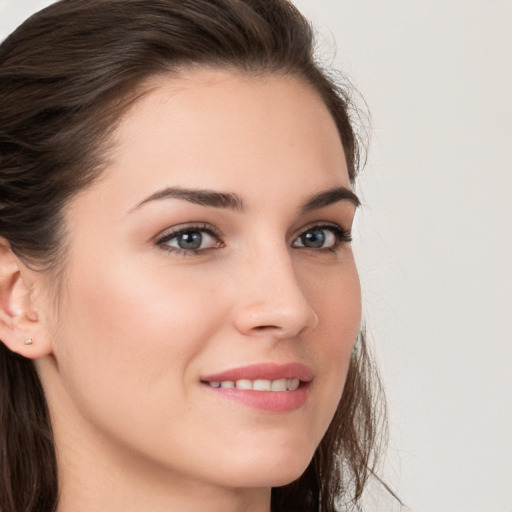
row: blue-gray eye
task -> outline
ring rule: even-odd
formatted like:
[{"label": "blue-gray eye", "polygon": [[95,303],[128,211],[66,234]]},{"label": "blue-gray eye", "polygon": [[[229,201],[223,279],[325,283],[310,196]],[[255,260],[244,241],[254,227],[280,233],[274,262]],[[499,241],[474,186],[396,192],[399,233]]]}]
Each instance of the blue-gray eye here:
[{"label": "blue-gray eye", "polygon": [[321,229],[316,229],[307,232],[300,236],[301,241],[303,246],[311,248],[319,248],[323,247],[325,243],[327,238],[325,230]]},{"label": "blue-gray eye", "polygon": [[332,249],[337,247],[343,242],[350,242],[350,233],[337,226],[325,225],[327,226],[315,226],[303,232],[293,243],[293,247],[303,247],[311,249]]},{"label": "blue-gray eye", "polygon": [[196,231],[187,232],[176,236],[177,243],[179,248],[186,249],[199,249],[202,244],[203,237],[202,233]]},{"label": "blue-gray eye", "polygon": [[184,250],[188,250],[193,251],[215,247],[217,242],[214,236],[205,230],[199,229],[191,229],[189,228],[172,233],[164,237],[164,239],[160,240],[159,244],[169,247]]}]

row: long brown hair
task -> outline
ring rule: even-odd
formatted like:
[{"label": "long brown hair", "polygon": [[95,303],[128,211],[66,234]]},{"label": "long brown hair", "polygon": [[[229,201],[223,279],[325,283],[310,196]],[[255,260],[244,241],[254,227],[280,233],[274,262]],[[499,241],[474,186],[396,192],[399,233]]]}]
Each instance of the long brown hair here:
[{"label": "long brown hair", "polygon": [[[315,60],[313,32],[305,18],[287,0],[63,0],[34,15],[0,45],[0,234],[20,258],[46,272],[57,272],[65,253],[62,213],[65,203],[81,189],[91,183],[106,165],[110,136],[129,106],[144,93],[144,85],[151,76],[179,74],[193,67],[225,68],[247,73],[293,74],[319,93],[335,120],[345,152],[351,181],[355,180],[359,165],[359,146],[350,118],[352,106],[348,95]],[[342,399],[333,420],[305,473],[295,482],[272,490],[272,512],[333,512],[358,503],[369,476],[373,474],[377,458],[379,433],[378,419],[384,419],[379,385],[362,334],[356,342]],[[28,512],[55,511],[58,500],[57,467],[49,414],[34,363],[12,353],[0,342],[0,512]]]}]

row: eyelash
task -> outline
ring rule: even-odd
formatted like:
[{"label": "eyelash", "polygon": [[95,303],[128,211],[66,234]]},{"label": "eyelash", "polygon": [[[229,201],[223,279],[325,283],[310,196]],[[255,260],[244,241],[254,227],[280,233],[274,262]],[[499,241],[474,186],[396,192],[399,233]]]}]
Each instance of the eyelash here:
[{"label": "eyelash", "polygon": [[311,248],[304,246],[294,246],[297,247],[301,247],[315,251],[322,251],[336,253],[341,247],[344,244],[351,243],[352,238],[350,229],[345,229],[336,224],[326,223],[320,223],[307,226],[295,237],[294,242],[298,240],[303,236],[309,232],[316,231],[329,231],[333,233],[334,237],[334,243],[332,247]]},{"label": "eyelash", "polygon": [[[205,252],[210,250],[224,247],[224,243],[220,241],[220,233],[209,225],[202,223],[198,224],[188,225],[187,226],[174,228],[166,233],[156,241],[156,245],[160,247],[164,250],[171,253],[184,256],[190,256],[204,254]],[[197,233],[195,232],[205,233],[220,242],[218,246],[202,249],[184,249],[167,245],[165,244],[181,235],[188,233]]]},{"label": "eyelash", "polygon": [[[191,256],[203,254],[208,251],[225,247],[225,245],[221,240],[219,232],[208,224],[201,223],[182,227],[178,227],[167,232],[156,241],[157,246],[170,253],[183,256]],[[351,231],[336,224],[326,223],[320,223],[307,226],[295,237],[291,247],[303,248],[318,252],[330,252],[334,253],[338,251],[342,245],[352,242]],[[185,249],[167,245],[168,242],[178,237],[189,233],[206,233],[216,240],[217,246],[198,249]],[[304,245],[293,245],[303,236],[312,231],[329,231],[333,234],[335,239],[333,246],[329,247],[312,248]]]}]

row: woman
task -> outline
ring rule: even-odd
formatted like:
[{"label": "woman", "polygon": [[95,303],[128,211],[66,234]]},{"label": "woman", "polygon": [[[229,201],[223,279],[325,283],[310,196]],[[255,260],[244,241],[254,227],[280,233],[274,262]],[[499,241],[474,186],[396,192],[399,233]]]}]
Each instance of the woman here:
[{"label": "woman", "polygon": [[0,46],[0,102],[1,370],[1,511],[266,511],[333,511],[358,502],[375,462],[376,430],[371,368],[360,328],[360,296],[357,272],[350,246],[350,230],[358,200],[352,189],[357,172],[358,148],[348,113],[349,101],[313,59],[311,28],[291,4],[280,0],[64,0],[28,20]]}]

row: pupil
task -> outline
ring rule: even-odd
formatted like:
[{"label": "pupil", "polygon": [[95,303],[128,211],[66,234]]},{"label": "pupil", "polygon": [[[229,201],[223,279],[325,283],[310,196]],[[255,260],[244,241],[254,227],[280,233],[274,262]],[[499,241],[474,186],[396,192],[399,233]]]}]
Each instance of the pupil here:
[{"label": "pupil", "polygon": [[200,248],[202,241],[202,234],[199,232],[188,232],[181,235],[178,242],[179,247],[183,249],[196,249]]},{"label": "pupil", "polygon": [[325,242],[325,235],[323,230],[316,230],[305,233],[302,237],[302,242],[304,246],[314,248],[319,248],[323,246]]}]

